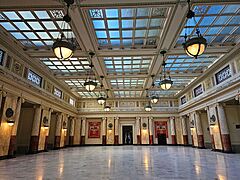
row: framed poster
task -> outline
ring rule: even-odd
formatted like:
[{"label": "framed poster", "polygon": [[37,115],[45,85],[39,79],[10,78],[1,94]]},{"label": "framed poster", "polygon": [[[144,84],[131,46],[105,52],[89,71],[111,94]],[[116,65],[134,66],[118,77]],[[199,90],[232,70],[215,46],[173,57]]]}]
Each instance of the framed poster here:
[{"label": "framed poster", "polygon": [[159,134],[166,134],[166,137],[168,137],[168,136],[167,121],[155,121],[154,123],[155,127],[154,125],[155,129],[155,136],[157,139],[158,135]]},{"label": "framed poster", "polygon": [[89,122],[88,125],[88,138],[100,138],[101,130],[101,122]]},{"label": "framed poster", "polygon": [[187,101],[186,100],[186,96],[182,96],[184,97],[181,97],[181,105],[185,104]]},{"label": "framed poster", "polygon": [[40,87],[41,87],[42,81],[42,77],[37,74],[31,70],[29,70],[28,73],[27,79],[33,83],[34,84]]},{"label": "framed poster", "polygon": [[54,95],[60,98],[62,97],[62,91],[59,89],[55,87],[54,90]]},{"label": "framed poster", "polygon": [[203,89],[202,84],[198,85],[194,90],[194,96],[196,97],[203,93]]},{"label": "framed poster", "polygon": [[3,65],[4,51],[0,49],[0,65]]},{"label": "framed poster", "polygon": [[216,82],[216,84],[219,84],[223,82],[229,78],[231,77],[231,72],[229,64],[228,66],[227,66],[215,74]]}]

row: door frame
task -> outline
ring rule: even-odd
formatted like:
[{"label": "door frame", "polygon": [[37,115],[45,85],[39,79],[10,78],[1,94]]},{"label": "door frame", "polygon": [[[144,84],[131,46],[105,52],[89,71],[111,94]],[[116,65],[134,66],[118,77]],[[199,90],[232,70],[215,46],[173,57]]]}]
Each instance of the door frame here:
[{"label": "door frame", "polygon": [[[127,127],[128,129],[129,127],[129,131],[130,129],[132,134],[131,136],[132,140],[131,138],[131,144],[126,144],[122,143],[122,144],[127,145],[133,145],[133,137],[134,139],[133,132],[133,126],[129,126],[125,125],[123,126],[122,127],[122,132],[123,130],[123,129]],[[124,139],[123,135],[125,134],[123,132],[122,137],[122,141]]]},{"label": "door frame", "polygon": [[122,135],[123,137],[123,126],[132,126],[133,136],[133,144],[136,144],[136,139],[135,135],[136,137],[135,130],[135,125],[130,123],[121,123],[120,126],[120,132],[119,136],[120,134],[119,140],[119,144],[123,144]]}]

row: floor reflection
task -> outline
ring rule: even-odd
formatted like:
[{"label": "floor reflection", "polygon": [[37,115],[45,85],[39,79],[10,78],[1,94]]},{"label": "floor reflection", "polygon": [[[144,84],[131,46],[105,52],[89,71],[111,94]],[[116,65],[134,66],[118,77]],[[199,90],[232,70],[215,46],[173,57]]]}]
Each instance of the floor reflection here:
[{"label": "floor reflection", "polygon": [[148,146],[126,146],[104,147],[89,147],[69,148],[56,151],[51,151],[38,154],[18,157],[14,159],[4,160],[0,161],[0,180],[23,179],[34,179],[38,180],[51,179],[81,179],[85,180],[100,179],[122,179],[126,180],[145,179],[207,179],[226,180],[224,179],[238,180],[240,175],[240,170],[239,166],[240,162],[240,154],[225,154],[203,149],[196,149],[189,147]]}]

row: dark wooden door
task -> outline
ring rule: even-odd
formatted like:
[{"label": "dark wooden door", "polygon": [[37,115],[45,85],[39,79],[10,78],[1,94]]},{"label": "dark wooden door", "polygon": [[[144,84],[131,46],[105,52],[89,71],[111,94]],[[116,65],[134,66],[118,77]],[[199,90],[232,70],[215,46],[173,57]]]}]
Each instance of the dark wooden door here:
[{"label": "dark wooden door", "polygon": [[166,138],[166,134],[158,134],[158,144],[161,145],[166,145],[167,143]]},{"label": "dark wooden door", "polygon": [[122,129],[123,127],[122,132],[123,132],[122,135],[122,140],[124,145],[129,145],[133,144],[133,135],[132,126],[123,126]]}]

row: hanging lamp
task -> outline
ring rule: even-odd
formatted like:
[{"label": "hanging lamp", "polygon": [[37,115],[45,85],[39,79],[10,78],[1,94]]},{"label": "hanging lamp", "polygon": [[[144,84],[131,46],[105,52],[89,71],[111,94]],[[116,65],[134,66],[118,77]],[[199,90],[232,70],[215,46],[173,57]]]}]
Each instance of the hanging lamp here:
[{"label": "hanging lamp", "polygon": [[[159,99],[157,95],[156,97],[155,93],[152,97],[151,95],[151,102],[152,104],[156,104],[157,103]],[[152,88],[156,87],[155,86],[154,81],[154,75],[151,75],[152,79]]]},{"label": "hanging lamp", "polygon": [[[99,92],[100,96],[97,100],[97,101],[99,105],[103,105],[106,101],[106,98],[104,96],[103,97],[101,93],[103,86],[103,84],[101,84],[101,91]],[[101,77],[102,81],[104,77],[102,75]]]},{"label": "hanging lamp", "polygon": [[[152,109],[151,102],[149,100],[148,103],[145,107],[145,111],[148,112],[150,112]],[[149,99],[148,93],[148,89],[146,89],[146,98]]]},{"label": "hanging lamp", "polygon": [[[65,37],[64,32],[60,33],[60,39],[58,38],[53,44],[52,48],[55,55],[58,59],[62,60],[66,60],[72,57],[75,49],[74,41],[73,40],[73,35],[70,41],[68,35],[68,30],[67,33],[66,31],[67,37]],[[64,31],[64,28],[65,24],[69,26],[70,22],[71,22],[71,18],[68,13],[70,5],[72,5],[74,2],[74,0],[64,0],[67,4],[67,13],[63,18],[63,26],[62,31]]]},{"label": "hanging lamp", "polygon": [[108,92],[109,90],[107,88],[106,92],[107,90],[107,97],[105,102],[104,111],[107,112],[111,110],[111,107],[108,105],[107,104]]},{"label": "hanging lamp", "polygon": [[163,64],[162,62],[163,70],[163,74],[162,81],[160,78],[160,82],[159,84],[161,88],[161,89],[165,90],[169,90],[171,87],[173,83],[173,81],[171,79],[170,74],[168,79],[166,76],[166,63],[164,59],[164,56],[166,52],[165,50],[161,51],[160,54],[162,54],[163,58]]},{"label": "hanging lamp", "polygon": [[[185,33],[185,42],[183,44],[184,49],[187,55],[196,59],[197,59],[197,57],[203,54],[205,50],[207,45],[207,41],[201,34],[199,28],[196,28],[196,33],[197,37],[192,38],[188,38],[187,33]],[[195,13],[190,9],[190,0],[188,0],[188,6],[187,21],[193,18],[196,23],[195,17]],[[187,30],[187,27],[186,28]]]},{"label": "hanging lamp", "polygon": [[93,66],[92,62],[92,58],[95,54],[94,52],[90,52],[89,55],[90,55],[91,63],[89,66],[90,68],[89,75],[86,80],[84,84],[85,87],[87,91],[91,92],[92,91],[96,88],[97,84],[96,80],[94,81],[92,80],[90,76],[92,71],[93,71],[94,64]]}]

